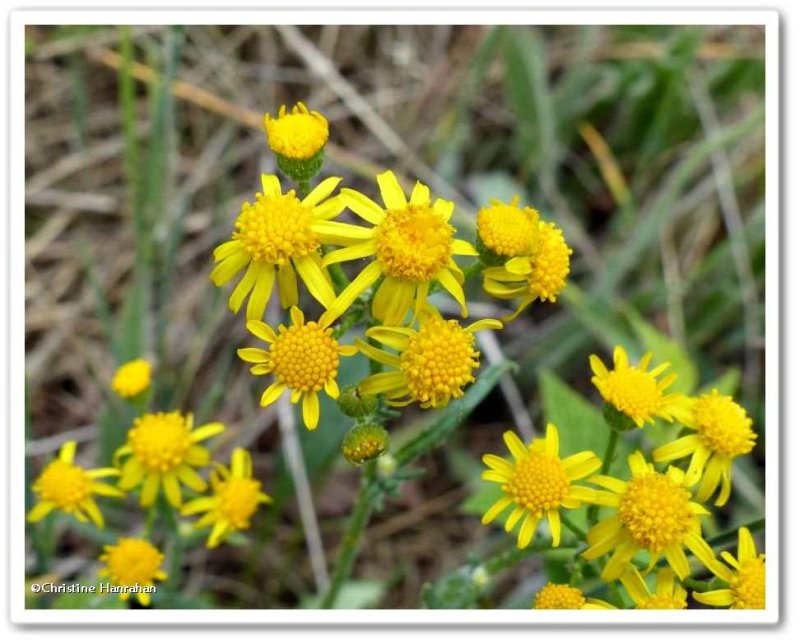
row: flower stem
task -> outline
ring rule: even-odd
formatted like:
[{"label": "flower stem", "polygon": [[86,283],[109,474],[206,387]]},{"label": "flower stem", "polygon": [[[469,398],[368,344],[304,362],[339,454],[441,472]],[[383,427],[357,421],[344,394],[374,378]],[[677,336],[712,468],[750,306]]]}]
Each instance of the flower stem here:
[{"label": "flower stem", "polygon": [[[604,456],[600,473],[602,475],[607,475],[609,471],[615,455],[619,436],[619,432],[609,426],[609,438]],[[596,522],[599,510],[599,506],[593,505],[589,508],[588,515],[588,522],[590,525]]]},{"label": "flower stem", "polygon": [[329,588],[322,600],[320,607],[326,609],[333,607],[343,584],[350,576],[358,550],[358,546],[372,510],[373,502],[373,482],[375,477],[376,461],[370,461],[364,465],[362,473],[360,490],[342,543],[340,552],[335,565]]},{"label": "flower stem", "polygon": [[[727,543],[737,537],[739,529],[739,526],[716,535],[707,539],[707,543],[713,547],[719,545]],[[758,532],[764,530],[765,524],[765,518],[760,518],[740,527],[745,527],[752,532]]]},{"label": "flower stem", "polygon": [[562,514],[561,519],[562,524],[570,530],[576,537],[582,541],[586,541],[586,533],[563,515]]}]

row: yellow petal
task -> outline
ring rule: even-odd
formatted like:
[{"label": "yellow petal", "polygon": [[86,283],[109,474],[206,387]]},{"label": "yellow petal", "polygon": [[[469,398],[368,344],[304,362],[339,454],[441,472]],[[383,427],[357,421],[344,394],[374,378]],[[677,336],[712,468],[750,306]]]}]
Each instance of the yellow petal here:
[{"label": "yellow petal", "polygon": [[311,256],[307,256],[300,258],[294,260],[294,265],[299,275],[306,285],[310,294],[326,308],[330,307],[336,298],[334,291],[319,264],[313,260]]},{"label": "yellow petal", "polygon": [[228,302],[229,309],[234,313],[238,313],[246,297],[252,290],[256,283],[257,278],[260,272],[260,264],[251,261],[244,276],[239,282],[230,295]]},{"label": "yellow petal", "polygon": [[77,442],[75,441],[67,441],[60,447],[58,459],[66,463],[72,464],[74,460],[75,452],[76,454]]},{"label": "yellow petal", "polygon": [[316,429],[319,421],[319,401],[317,393],[313,391],[306,393],[303,399],[302,413],[304,423],[309,430],[313,430]]},{"label": "yellow petal", "polygon": [[320,325],[326,327],[343,314],[360,294],[367,289],[380,277],[382,270],[380,263],[377,261],[373,261],[365,267],[357,277],[340,293],[336,299],[324,314],[320,317]]},{"label": "yellow petal", "polygon": [[276,401],[284,391],[287,386],[276,381],[269,386],[264,392],[260,400],[260,406],[267,407]]},{"label": "yellow petal", "polygon": [[406,198],[403,190],[399,183],[398,179],[392,171],[385,171],[377,176],[377,181],[383,202],[389,210],[399,210],[405,208],[407,204]]},{"label": "yellow petal", "polygon": [[495,519],[512,501],[511,497],[504,496],[492,505],[483,516],[481,520],[482,524],[486,525]]},{"label": "yellow petal", "polygon": [[410,195],[410,203],[414,205],[423,205],[427,206],[430,202],[430,191],[429,187],[422,183],[417,181]]},{"label": "yellow petal", "polygon": [[[317,184],[311,191],[301,202],[305,207],[313,208],[329,196],[335,189],[341,181],[341,177],[329,177]],[[342,202],[342,208],[345,206]]]},{"label": "yellow petal", "polygon": [[275,273],[274,268],[270,265],[262,264],[255,279],[255,284],[248,301],[246,312],[246,316],[248,320],[259,320],[263,317],[275,280]]},{"label": "yellow petal", "polygon": [[32,522],[38,522],[45,518],[50,512],[56,508],[55,504],[51,502],[40,501],[29,511],[26,517],[27,521]]},{"label": "yellow petal", "polygon": [[386,214],[383,208],[360,192],[347,188],[341,190],[341,195],[347,207],[354,213],[366,221],[375,225],[379,225],[385,218]]},{"label": "yellow petal", "polygon": [[179,508],[182,504],[182,495],[177,475],[172,470],[164,474],[162,478],[165,494],[168,501],[173,507]]},{"label": "yellow petal", "polygon": [[285,309],[298,305],[298,290],[296,276],[295,272],[291,264],[280,265],[278,272],[278,283],[279,299],[281,307]]},{"label": "yellow petal", "polygon": [[155,472],[149,472],[144,480],[140,495],[140,504],[144,507],[152,506],[156,499],[158,492],[161,476]]}]

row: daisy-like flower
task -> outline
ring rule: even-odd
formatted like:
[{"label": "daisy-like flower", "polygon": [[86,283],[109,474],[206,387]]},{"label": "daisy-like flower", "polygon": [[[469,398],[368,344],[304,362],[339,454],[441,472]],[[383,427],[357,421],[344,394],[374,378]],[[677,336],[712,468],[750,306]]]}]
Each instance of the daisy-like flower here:
[{"label": "daisy-like flower", "polygon": [[539,219],[537,239],[532,253],[508,260],[503,266],[492,267],[484,270],[484,289],[491,295],[500,299],[512,299],[521,298],[516,310],[506,319],[513,320],[529,305],[536,300],[555,302],[558,295],[564,287],[570,270],[570,256],[573,252],[564,239],[563,232],[554,224]]},{"label": "daisy-like flower", "polygon": [[301,161],[310,159],[322,151],[328,139],[329,133],[329,127],[327,119],[317,111],[309,111],[306,105],[302,102],[297,102],[290,112],[284,104],[280,108],[276,119],[267,113],[264,117],[264,125],[269,147],[273,152],[282,157],[293,160]]},{"label": "daisy-like flower", "polygon": [[357,351],[354,346],[341,344],[332,336],[333,331],[324,324],[314,321],[306,323],[304,315],[300,309],[293,307],[290,312],[291,324],[288,328],[281,323],[277,332],[270,326],[259,320],[250,320],[247,324],[248,331],[271,346],[268,350],[257,348],[245,348],[237,350],[239,357],[246,362],[255,363],[251,370],[252,375],[274,374],[275,380],[263,393],[259,404],[265,407],[275,402],[287,388],[291,390],[291,402],[298,403],[302,397],[302,414],[304,423],[309,430],[316,429],[319,419],[319,392],[323,390],[335,401],[340,395],[337,379],[340,356],[353,356]]},{"label": "daisy-like flower", "polygon": [[88,517],[97,527],[103,527],[104,523],[102,514],[93,497],[97,495],[113,497],[123,497],[123,493],[115,487],[97,480],[105,477],[119,475],[119,470],[112,468],[105,468],[86,470],[73,463],[77,445],[75,441],[69,441],[64,443],[60,449],[58,458],[49,463],[33,484],[32,488],[39,498],[26,517],[29,522],[39,522],[56,509],[74,515],[80,522],[86,522]]},{"label": "daisy-like flower", "polygon": [[477,217],[477,234],[478,244],[497,256],[508,258],[531,255],[537,246],[539,227],[539,212],[532,207],[518,207],[519,197],[515,196],[508,205],[498,200],[490,200],[490,205],[479,210]]},{"label": "daisy-like flower", "polygon": [[431,283],[437,282],[460,303],[462,316],[466,317],[467,311],[463,287],[463,273],[453,259],[454,255],[477,256],[477,252],[468,241],[453,238],[455,229],[449,222],[454,209],[454,203],[438,198],[431,204],[430,188],[418,182],[407,199],[394,173],[387,171],[376,177],[385,208],[355,190],[344,188],[340,193],[344,204],[357,215],[374,226],[369,228],[336,222],[328,223],[326,229],[332,235],[338,232],[339,238],[335,244],[344,247],[325,255],[324,265],[373,256],[375,257],[341,293],[325,315],[334,319],[342,315],[354,300],[382,276],[383,280],[373,298],[371,315],[388,326],[401,325],[411,307],[417,315],[425,303]]},{"label": "daisy-like flower", "polygon": [[112,379],[111,385],[113,390],[122,397],[128,399],[133,399],[148,389],[150,385],[152,368],[149,361],[142,359],[138,359],[125,363],[118,368]]},{"label": "daisy-like flower", "polygon": [[602,579],[607,582],[619,578],[632,558],[642,549],[650,554],[649,568],[653,568],[663,556],[681,581],[690,574],[689,563],[683,548],[687,548],[707,567],[713,571],[716,560],[713,550],[702,537],[700,516],[710,514],[703,506],[693,500],[691,492],[687,489],[684,472],[671,466],[666,473],[656,472],[652,464],[647,463],[639,451],[628,456],[631,478],[628,482],[604,474],[592,476],[588,481],[606,489],[600,490],[581,489],[577,495],[581,501],[614,508],[614,513],[591,528],[587,536],[588,548],[581,555],[590,561],[614,550],[613,554],[602,571]]},{"label": "daisy-like flower", "polygon": [[675,584],[674,572],[668,567],[659,569],[656,575],[656,590],[653,594],[638,569],[630,564],[619,578],[628,594],[634,602],[637,609],[685,609],[687,605],[686,601],[687,591],[679,584]]},{"label": "daisy-like flower", "polygon": [[653,457],[656,462],[675,460],[693,454],[687,473],[690,484],[701,482],[695,496],[701,502],[705,502],[719,486],[720,492],[714,505],[723,506],[730,497],[733,459],[752,452],[757,436],[752,430],[752,422],[744,408],[739,405],[729,396],[719,394],[715,388],[711,393],[702,395],[692,400],[688,416],[684,422],[693,432],[654,450]]},{"label": "daisy-like flower", "polygon": [[549,523],[553,547],[559,546],[561,533],[560,508],[576,509],[593,490],[572,483],[591,474],[600,468],[603,462],[591,451],[582,451],[562,459],[559,455],[559,435],[556,426],[549,422],[544,439],[536,439],[526,446],[514,431],[505,431],[503,438],[515,462],[492,454],[483,455],[483,461],[490,469],[481,474],[483,479],[501,484],[504,495],[482,516],[482,524],[488,524],[511,504],[515,506],[505,523],[505,531],[510,533],[524,516],[518,535],[517,546],[522,549],[529,545],[541,520],[546,518]]},{"label": "daisy-like flower", "polygon": [[268,504],[273,500],[261,490],[261,482],[252,477],[252,460],[250,454],[242,448],[236,448],[232,454],[230,470],[219,464],[211,475],[212,495],[195,499],[185,504],[180,511],[184,515],[191,515],[205,512],[204,516],[194,523],[195,529],[213,525],[206,544],[208,548],[215,548],[234,532],[249,529],[251,518],[258,508],[259,504]]},{"label": "daisy-like flower", "polygon": [[581,590],[566,584],[557,584],[549,582],[536,594],[532,607],[534,609],[580,609],[584,610],[591,609],[615,609],[616,607],[609,603],[599,599],[587,598]]},{"label": "daisy-like flower", "polygon": [[444,320],[434,307],[426,307],[420,312],[419,330],[403,327],[375,326],[366,331],[367,336],[399,352],[400,355],[376,348],[360,340],[355,340],[359,350],[370,359],[391,367],[390,371],[370,375],[359,383],[359,392],[369,395],[384,394],[390,405],[403,406],[415,401],[423,408],[446,406],[453,399],[458,399],[464,395],[464,388],[475,380],[474,372],[479,366],[479,352],[475,348],[475,332],[482,329],[502,329],[502,322],[485,318],[462,328],[456,320]]},{"label": "daisy-like flower", "polygon": [[276,279],[281,307],[288,308],[298,303],[297,275],[303,280],[312,296],[328,309],[336,298],[330,277],[323,266],[320,252],[321,244],[338,242],[339,236],[331,233],[329,220],[339,214],[345,207],[338,197],[328,198],[342,179],[331,177],[321,182],[301,201],[293,190],[283,193],[278,177],[274,175],[262,175],[262,193],[256,194],[254,203],[244,203],[234,225],[232,239],[214,248],[215,265],[210,277],[216,286],[222,286],[246,268],[244,275],[231,294],[228,303],[234,313],[238,312],[249,295],[246,313],[247,320],[262,318]]},{"label": "daisy-like flower", "polygon": [[103,554],[99,558],[106,566],[99,571],[100,576],[110,578],[112,586],[119,586],[126,588],[118,594],[123,601],[127,601],[133,588],[136,597],[141,605],[146,606],[150,605],[150,597],[147,588],[154,586],[156,581],[163,581],[167,579],[167,575],[161,568],[165,556],[151,543],[145,539],[137,538],[121,537],[115,545],[105,545]]},{"label": "daisy-like flower", "polygon": [[181,483],[198,493],[204,491],[208,485],[193,468],[205,466],[210,462],[210,452],[198,443],[224,431],[224,424],[216,422],[203,425],[193,430],[193,415],[174,412],[147,413],[134,420],[134,425],[128,431],[126,443],[115,452],[114,460],[126,457],[118,484],[121,489],[130,490],[143,482],[140,494],[140,504],[145,507],[153,505],[162,486],[168,502],[178,509],[182,504]]},{"label": "daisy-like flower", "polygon": [[663,363],[651,370],[647,370],[652,358],[652,352],[645,353],[638,365],[631,365],[624,347],[616,346],[613,353],[614,368],[610,371],[598,356],[590,355],[590,365],[593,372],[592,382],[606,401],[617,410],[632,420],[641,429],[646,422],[654,425],[656,416],[672,422],[676,416],[683,417],[688,403],[687,397],[678,393],[665,393],[666,389],[678,378],[677,374],[669,374],[658,380],[659,376],[669,368],[669,363]]},{"label": "daisy-like flower", "polygon": [[706,605],[718,607],[729,607],[733,609],[765,609],[765,554],[758,554],[751,532],[745,527],[740,527],[738,537],[738,550],[736,559],[728,551],[720,554],[729,567],[720,564],[712,571],[720,579],[727,584],[728,588],[702,592],[693,592],[693,599]]}]

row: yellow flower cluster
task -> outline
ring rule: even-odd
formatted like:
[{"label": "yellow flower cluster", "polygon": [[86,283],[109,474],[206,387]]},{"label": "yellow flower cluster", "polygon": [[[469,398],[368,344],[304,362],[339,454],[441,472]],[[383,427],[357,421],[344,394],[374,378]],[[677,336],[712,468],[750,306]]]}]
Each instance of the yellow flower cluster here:
[{"label": "yellow flower cluster", "polygon": [[[693,397],[666,391],[677,377],[666,363],[648,370],[652,355],[648,353],[636,364],[632,364],[622,346],[614,349],[614,369],[608,369],[596,355],[591,356],[592,381],[610,409],[606,417],[613,435],[656,420],[681,421],[687,434],[652,451],[655,464],[691,457],[685,470],[671,465],[661,471],[638,450],[628,455],[629,478],[623,480],[607,474],[610,463],[603,463],[590,451],[559,457],[557,429],[550,423],[545,436],[526,445],[510,430],[503,437],[513,460],[487,453],[482,459],[488,467],[482,479],[500,484],[503,496],[483,515],[483,524],[493,522],[509,506],[513,507],[503,526],[508,533],[520,524],[517,541],[518,548],[528,547],[542,518],[548,521],[554,548],[561,542],[562,511],[578,509],[583,503],[610,509],[608,514],[589,528],[582,556],[587,562],[606,557],[599,576],[608,584],[619,580],[638,609],[686,609],[687,591],[674,580],[683,581],[692,575],[687,550],[727,587],[692,594],[696,601],[710,605],[738,608],[763,608],[765,604],[765,555],[758,555],[748,528],[740,528],[738,559],[723,551],[721,562],[702,534],[701,518],[712,514],[703,504],[720,487],[716,505],[724,505],[730,497],[733,458],[749,453],[756,443],[751,420],[741,406],[716,390]],[[578,588],[548,584],[535,599],[534,608],[589,608],[588,602]],[[642,554],[648,557],[646,572],[650,572],[663,558],[667,565],[658,572],[655,593],[651,592],[634,560]],[[575,484],[581,478],[590,485]]]}]

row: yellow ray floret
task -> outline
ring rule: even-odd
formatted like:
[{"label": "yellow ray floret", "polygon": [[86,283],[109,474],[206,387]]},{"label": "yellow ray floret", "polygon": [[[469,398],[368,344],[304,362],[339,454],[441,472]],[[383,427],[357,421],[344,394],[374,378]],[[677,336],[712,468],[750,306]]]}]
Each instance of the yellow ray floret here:
[{"label": "yellow ray floret", "polygon": [[766,605],[766,585],[765,554],[758,554],[754,540],[748,528],[742,526],[739,530],[738,552],[735,558],[728,552],[723,552],[721,556],[730,567],[721,564],[712,572],[728,586],[727,588],[705,592],[693,592],[693,598],[700,603],[717,607],[728,607],[734,609],[764,609]]},{"label": "yellow ray floret", "polygon": [[330,276],[322,264],[320,249],[322,244],[333,243],[339,238],[329,232],[330,220],[343,210],[344,205],[338,197],[328,198],[342,179],[335,177],[327,178],[319,184],[301,201],[292,189],[283,194],[278,176],[262,175],[262,193],[256,194],[255,203],[244,203],[235,224],[232,239],[214,248],[214,258],[216,265],[210,276],[216,286],[222,286],[244,270],[244,274],[230,296],[228,303],[233,313],[238,312],[249,295],[246,313],[247,319],[261,319],[276,280],[281,306],[288,308],[298,303],[297,275],[303,280],[311,295],[327,308],[333,303],[335,297]]},{"label": "yellow ray floret", "polygon": [[317,154],[326,144],[329,134],[329,127],[327,119],[317,111],[309,111],[304,102],[297,102],[290,112],[284,104],[279,110],[278,115],[275,119],[268,112],[264,117],[264,125],[269,147],[273,152],[284,157],[295,160],[307,160]]},{"label": "yellow ray floret", "polygon": [[652,358],[652,353],[646,353],[637,365],[630,364],[628,356],[624,348],[618,345],[613,352],[614,368],[609,370],[598,356],[590,355],[590,365],[593,372],[592,382],[606,401],[620,412],[630,418],[640,428],[646,423],[655,424],[655,418],[659,417],[671,422],[677,417],[683,419],[688,408],[689,399],[680,393],[664,393],[677,379],[677,374],[669,374],[658,380],[659,376],[669,369],[669,363],[664,363],[649,371],[647,370]]},{"label": "yellow ray floret", "polygon": [[532,608],[541,610],[588,609],[615,609],[616,607],[602,600],[593,598],[587,598],[581,590],[567,584],[558,584],[549,581],[535,596]]},{"label": "yellow ray floret", "polygon": [[328,223],[325,230],[338,238],[333,244],[343,247],[325,256],[324,265],[369,257],[375,257],[336,299],[325,315],[332,320],[343,314],[354,300],[380,278],[384,278],[373,298],[372,313],[375,318],[389,326],[401,325],[412,307],[417,315],[425,302],[432,283],[437,282],[458,301],[463,317],[468,313],[463,288],[463,273],[453,259],[455,255],[477,255],[477,251],[468,242],[453,238],[455,230],[449,222],[454,209],[453,202],[437,199],[431,204],[430,188],[418,182],[407,199],[394,173],[387,171],[377,176],[377,180],[385,207],[380,206],[360,192],[346,188],[341,191],[341,197],[348,208],[374,227],[370,228],[335,222]]},{"label": "yellow ray floret", "polygon": [[211,473],[212,495],[198,498],[186,503],[181,510],[182,515],[205,513],[199,520],[194,523],[194,528],[212,527],[206,544],[208,548],[215,548],[232,534],[249,528],[251,518],[261,504],[271,503],[272,499],[261,491],[261,482],[253,478],[251,455],[245,450],[237,447],[232,454],[230,469],[218,464],[215,471]]},{"label": "yellow ray floret", "polygon": [[33,484],[32,489],[38,497],[38,501],[26,516],[29,522],[39,522],[54,510],[59,510],[72,515],[82,522],[86,522],[88,517],[97,527],[103,527],[104,521],[100,510],[93,497],[97,495],[115,497],[125,496],[122,491],[97,479],[119,475],[119,470],[112,468],[105,468],[86,470],[73,463],[77,445],[75,441],[69,441],[64,443],[60,449],[58,458],[49,463]]},{"label": "yellow ray floret", "polygon": [[691,400],[688,414],[683,423],[693,432],[654,450],[653,457],[656,462],[670,461],[692,455],[687,475],[690,484],[700,483],[696,495],[698,501],[705,502],[719,486],[720,492],[714,505],[723,506],[730,497],[733,460],[752,451],[757,436],[752,430],[752,421],[745,410],[729,396],[720,395],[715,388],[711,393],[702,395]]},{"label": "yellow ray floret", "polygon": [[687,592],[680,584],[675,584],[675,577],[673,571],[667,567],[659,569],[656,575],[656,588],[655,593],[651,592],[639,570],[629,563],[620,578],[624,587],[638,609],[684,609],[688,606],[686,602]]},{"label": "yellow ray floret", "polygon": [[[127,588],[119,593],[121,600],[127,601],[131,593],[130,589],[154,586],[156,581],[163,581],[167,579],[167,574],[160,568],[164,559],[164,555],[155,546],[145,539],[121,537],[115,545],[105,545],[103,554],[98,558],[106,565],[97,573],[101,576],[110,578],[112,585]],[[151,603],[149,593],[145,590],[134,590],[135,596],[141,605],[147,606]]]},{"label": "yellow ray floret", "polygon": [[537,246],[539,229],[539,212],[532,207],[519,207],[519,197],[515,196],[508,205],[497,200],[491,200],[489,206],[480,209],[477,216],[477,232],[478,238],[485,248],[502,257],[528,256],[532,254]]},{"label": "yellow ray floret", "polygon": [[125,363],[118,368],[113,377],[111,385],[113,390],[122,397],[128,399],[134,398],[148,389],[150,385],[152,368],[149,361],[142,359],[138,359]]},{"label": "yellow ray floret", "polygon": [[627,481],[604,475],[595,475],[588,480],[605,490],[583,490],[579,496],[585,502],[612,508],[613,514],[592,527],[587,536],[589,547],[581,555],[588,560],[595,559],[613,550],[613,554],[602,571],[602,580],[610,581],[620,577],[633,557],[642,550],[650,554],[650,570],[663,556],[680,580],[689,575],[691,569],[683,548],[687,548],[707,567],[713,570],[716,560],[712,549],[702,537],[700,516],[710,514],[703,506],[694,501],[686,485],[684,472],[671,466],[666,473],[656,472],[652,464],[647,463],[639,451],[629,455],[628,461],[632,477]]},{"label": "yellow ray floret", "polygon": [[114,460],[126,458],[118,484],[122,490],[131,490],[141,483],[140,504],[145,507],[152,506],[162,486],[169,504],[179,508],[182,504],[181,484],[197,492],[205,491],[207,485],[194,469],[207,465],[210,461],[209,451],[198,443],[224,431],[223,423],[209,423],[192,430],[193,420],[192,414],[183,415],[177,411],[167,413],[163,412],[145,414],[135,420],[127,435],[127,442],[115,452]]},{"label": "yellow ray floret", "polygon": [[512,299],[521,298],[515,312],[506,319],[510,320],[516,318],[526,307],[536,300],[555,302],[559,293],[564,289],[570,269],[570,257],[573,251],[565,242],[561,229],[551,223],[539,220],[537,238],[534,249],[530,254],[509,259],[503,266],[492,267],[484,270],[484,290],[492,296],[502,299]]},{"label": "yellow ray floret", "polygon": [[496,320],[481,320],[462,328],[456,320],[443,320],[439,313],[431,307],[427,307],[420,313],[419,330],[403,327],[377,326],[367,330],[367,336],[399,352],[399,355],[388,351],[378,349],[360,340],[355,341],[359,350],[370,359],[390,367],[390,370],[369,376],[359,383],[359,391],[365,394],[384,394],[391,405],[402,406],[416,401],[424,408],[446,406],[452,400],[463,396],[465,387],[475,380],[474,372],[479,366],[479,353],[475,348],[474,332],[483,329],[499,329],[503,324]]},{"label": "yellow ray floret", "polygon": [[340,356],[353,356],[356,352],[355,346],[341,345],[332,336],[333,331],[324,324],[314,321],[306,323],[303,312],[294,306],[290,313],[292,324],[288,327],[280,325],[277,332],[265,323],[253,319],[247,323],[247,329],[254,335],[270,345],[269,349],[251,348],[239,349],[238,354],[241,359],[254,364],[250,373],[257,375],[273,374],[276,380],[264,391],[260,403],[262,407],[274,403],[286,389],[291,390],[291,401],[296,404],[302,397],[302,416],[306,427],[311,430],[316,429],[319,419],[319,392],[323,390],[333,399],[340,397],[337,379]]},{"label": "yellow ray floret", "polygon": [[598,470],[603,464],[592,451],[582,451],[562,459],[559,455],[559,435],[555,425],[547,424],[545,439],[534,439],[527,447],[513,431],[504,432],[503,438],[513,458],[513,462],[492,454],[484,455],[483,461],[490,469],[482,474],[482,479],[500,484],[504,495],[483,515],[482,522],[488,524],[510,505],[514,508],[505,523],[505,532],[510,532],[522,520],[517,540],[517,546],[522,549],[529,545],[535,534],[540,521],[545,518],[549,523],[553,547],[560,544],[561,526],[560,509],[576,509],[593,490],[572,483]]}]

